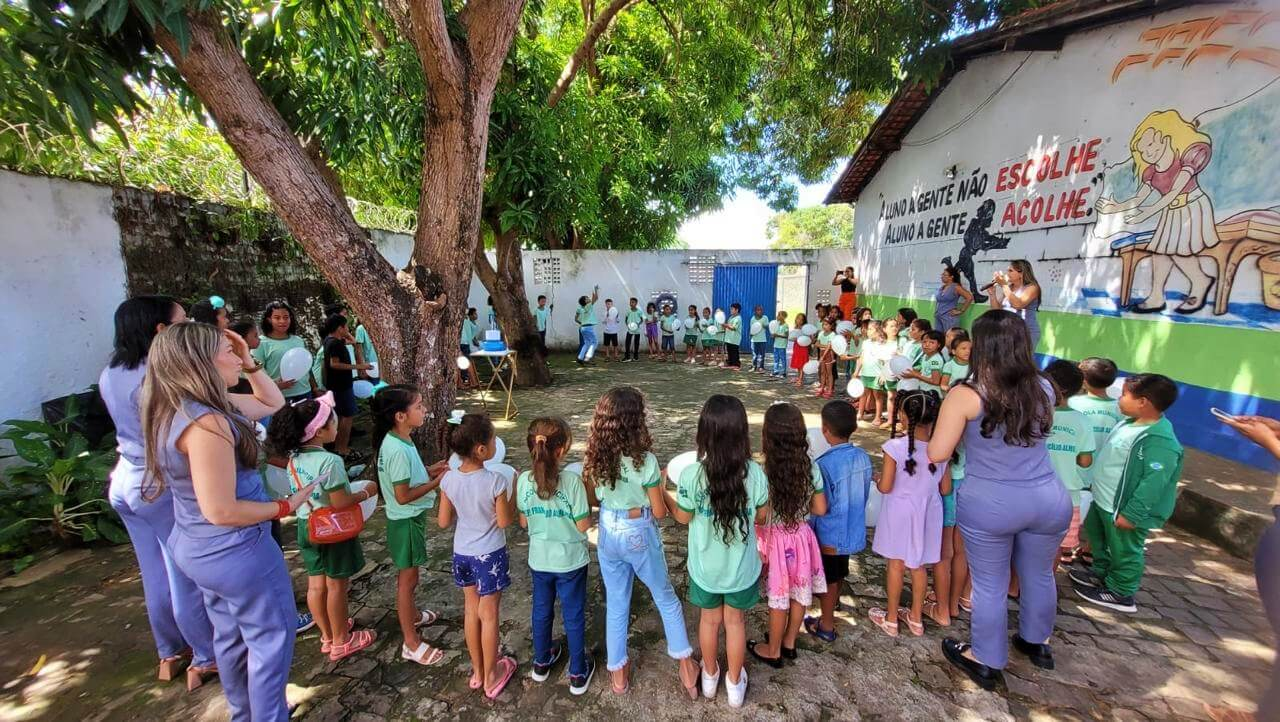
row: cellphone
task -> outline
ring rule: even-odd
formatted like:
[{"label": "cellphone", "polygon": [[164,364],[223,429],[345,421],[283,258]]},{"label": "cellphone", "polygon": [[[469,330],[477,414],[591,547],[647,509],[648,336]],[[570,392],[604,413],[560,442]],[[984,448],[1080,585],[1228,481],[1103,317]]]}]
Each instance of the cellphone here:
[{"label": "cellphone", "polygon": [[1223,411],[1215,407],[1211,407],[1209,410],[1211,414],[1225,421],[1236,421],[1238,417]]}]

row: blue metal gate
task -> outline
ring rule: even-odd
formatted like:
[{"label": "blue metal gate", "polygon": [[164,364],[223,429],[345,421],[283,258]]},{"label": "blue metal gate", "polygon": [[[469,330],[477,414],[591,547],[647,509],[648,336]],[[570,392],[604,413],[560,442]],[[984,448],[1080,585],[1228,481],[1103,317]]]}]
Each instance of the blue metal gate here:
[{"label": "blue metal gate", "polygon": [[749,320],[756,305],[763,306],[765,315],[772,319],[776,309],[777,279],[778,267],[772,264],[717,265],[714,270],[713,297],[713,307],[723,309],[728,316],[730,304],[740,303],[744,324],[741,344],[748,353],[750,349]]}]

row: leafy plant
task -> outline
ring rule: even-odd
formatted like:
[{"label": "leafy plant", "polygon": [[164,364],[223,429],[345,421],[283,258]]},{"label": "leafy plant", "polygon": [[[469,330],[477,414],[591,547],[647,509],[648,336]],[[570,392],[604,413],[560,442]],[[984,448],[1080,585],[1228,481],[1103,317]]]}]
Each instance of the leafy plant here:
[{"label": "leafy plant", "polygon": [[[46,535],[59,544],[91,542],[101,539],[114,543],[126,542],[127,536],[118,517],[106,500],[108,476],[116,458],[113,435],[109,434],[93,449],[85,436],[74,429],[76,422],[83,414],[75,396],[68,397],[64,418],[57,422],[9,420],[3,424],[7,429],[0,437],[12,443],[15,453],[2,458],[16,458],[22,460],[4,469],[0,476],[0,555],[18,555],[38,546]],[[19,569],[31,560],[29,555],[18,559],[14,569]]]}]

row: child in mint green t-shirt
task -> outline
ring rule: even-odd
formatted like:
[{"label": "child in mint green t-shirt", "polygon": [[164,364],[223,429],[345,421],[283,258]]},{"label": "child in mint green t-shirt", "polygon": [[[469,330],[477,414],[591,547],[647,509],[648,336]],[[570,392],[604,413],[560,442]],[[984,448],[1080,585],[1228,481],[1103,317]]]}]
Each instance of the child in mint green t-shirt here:
[{"label": "child in mint green t-shirt", "polygon": [[773,347],[773,363],[772,376],[786,379],[787,371],[787,347],[790,329],[787,323],[788,314],[785,310],[777,312],[777,319],[772,333]]},{"label": "child in mint green t-shirt", "polygon": [[[761,558],[756,548],[754,524],[764,524],[768,517],[768,483],[762,468],[751,457],[746,409],[738,398],[719,394],[711,396],[703,406],[696,433],[698,460],[680,474],[675,499],[664,490],[665,503],[679,522],[689,525],[688,552],[689,602],[702,609],[702,629],[713,627],[717,637],[721,625],[736,632],[725,637],[740,648],[727,652],[730,660],[743,660],[746,655],[745,613],[759,600],[758,582],[761,571]],[[730,705],[740,705],[747,689],[747,678],[741,663],[730,662],[724,672]],[[712,494],[739,494],[745,501],[741,509],[718,509]],[[726,478],[708,478],[714,469],[704,463],[714,445]],[[708,677],[718,683],[720,672],[707,670],[704,661],[703,676],[705,686]],[[703,646],[704,658],[716,659],[717,650]]]},{"label": "child in mint green t-shirt", "polygon": [[415,628],[433,622],[438,616],[433,610],[420,610],[413,601],[419,577],[419,567],[427,562],[425,535],[425,512],[434,505],[434,497],[430,495],[438,489],[442,475],[448,468],[443,460],[427,469],[411,439],[412,432],[425,423],[426,413],[420,393],[409,385],[393,385],[381,389],[371,400],[374,445],[377,450],[377,479],[385,501],[387,549],[397,570],[397,612],[402,638],[401,658],[425,665],[434,664],[443,658],[444,652],[422,641]]},{"label": "child in mint green t-shirt", "polygon": [[909,370],[903,374],[903,378],[913,378],[920,381],[920,389],[940,394],[942,381],[946,362],[941,353],[941,348],[944,338],[944,334],[936,331],[928,331],[921,336],[921,351],[917,369]]},{"label": "child in mint green t-shirt", "polygon": [[730,305],[729,315],[724,325],[724,339],[726,355],[725,367],[737,370],[741,369],[739,356],[742,337],[742,329],[741,306],[737,302]]},{"label": "child in mint green t-shirt", "polygon": [[571,432],[566,422],[559,418],[538,418],[528,426],[527,439],[533,469],[522,473],[517,479],[515,493],[520,524],[529,532],[528,562],[532,577],[532,632],[534,652],[532,676],[535,681],[544,681],[559,654],[552,641],[552,628],[555,604],[559,601],[568,645],[570,688],[575,695],[585,691],[595,665],[585,652],[585,618],[588,553],[586,531],[590,525],[589,495],[580,476],[574,472],[560,469],[560,465],[572,442]]},{"label": "child in mint green t-shirt", "polygon": [[1081,472],[1092,465],[1096,447],[1089,420],[1081,413],[1069,407],[1068,399],[1078,393],[1084,378],[1075,364],[1059,359],[1052,362],[1045,368],[1045,374],[1053,381],[1057,393],[1051,434],[1045,442],[1051,463],[1071,497],[1073,512],[1071,523],[1060,547],[1060,562],[1065,565],[1074,561],[1079,541],[1081,522],[1081,493],[1088,488],[1088,483]]},{"label": "child in mint green t-shirt", "polygon": [[274,456],[288,457],[287,471],[293,493],[314,484],[308,500],[297,509],[297,543],[308,581],[307,602],[309,611],[321,632],[321,652],[335,662],[372,645],[375,635],[367,630],[348,629],[347,601],[351,577],[363,568],[365,561],[358,537],[331,543],[315,543],[310,538],[310,517],[323,509],[348,509],[376,495],[378,490],[371,484],[355,489],[349,480],[342,458],[326,450],[323,445],[334,442],[338,433],[338,417],[334,409],[333,395],[329,393],[316,400],[306,400],[285,406],[274,414],[268,431],[267,446]]}]

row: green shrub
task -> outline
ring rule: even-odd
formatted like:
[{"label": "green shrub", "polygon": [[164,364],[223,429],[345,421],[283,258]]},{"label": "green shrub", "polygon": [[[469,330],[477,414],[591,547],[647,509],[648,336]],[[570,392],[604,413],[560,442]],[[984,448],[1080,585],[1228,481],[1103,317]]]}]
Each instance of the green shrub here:
[{"label": "green shrub", "polygon": [[2,457],[20,459],[0,471],[0,557],[15,558],[13,570],[18,571],[32,561],[30,552],[48,544],[73,545],[105,540],[111,543],[123,543],[128,538],[119,518],[106,499],[109,474],[115,462],[114,435],[110,433],[95,449],[73,426],[82,413],[73,396],[68,401],[64,418],[56,423],[10,419],[2,424],[6,429],[0,436],[13,444],[14,454]]}]

